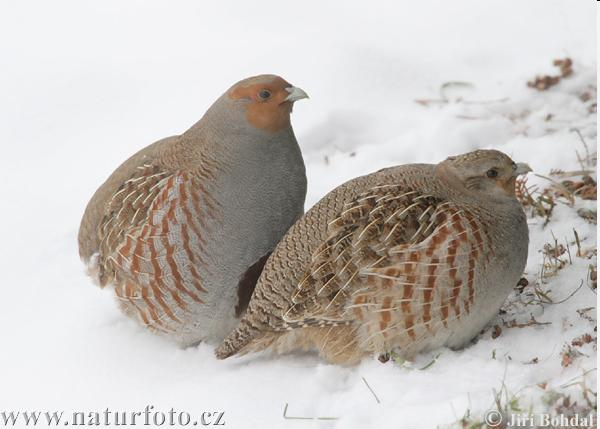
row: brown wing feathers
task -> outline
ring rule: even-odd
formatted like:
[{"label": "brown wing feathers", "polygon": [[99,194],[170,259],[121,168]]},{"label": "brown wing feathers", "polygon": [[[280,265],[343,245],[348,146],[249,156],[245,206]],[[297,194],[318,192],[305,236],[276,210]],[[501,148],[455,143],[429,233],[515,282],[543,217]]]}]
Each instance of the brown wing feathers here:
[{"label": "brown wing feathers", "polygon": [[[406,342],[413,341],[441,325],[446,326],[451,318],[459,318],[462,311],[469,312],[473,301],[474,262],[483,246],[480,226],[471,214],[437,198],[395,185],[375,186],[344,207],[343,211],[329,223],[327,239],[313,255],[311,265],[291,298],[291,305],[282,318],[283,328],[294,328],[312,326],[336,326],[360,321],[366,332],[364,342],[381,341],[391,336],[404,337]],[[467,272],[465,279],[458,272]]]},{"label": "brown wing feathers", "polygon": [[143,324],[161,330],[170,330],[171,323],[181,323],[181,313],[186,311],[189,302],[202,302],[201,296],[204,291],[199,270],[203,265],[204,236],[206,227],[202,220],[207,210],[212,210],[215,203],[205,196],[199,194],[198,178],[186,171],[164,172],[158,166],[144,165],[139,167],[133,177],[126,181],[111,200],[100,227],[99,274],[101,284],[114,283],[116,293],[127,310],[136,312]]},{"label": "brown wing feathers", "polygon": [[396,244],[420,239],[419,234],[424,231],[432,205],[437,201],[430,196],[419,196],[417,191],[403,189],[397,185],[385,185],[374,187],[346,205],[341,213],[329,223],[327,240],[318,248],[313,257],[311,266],[292,298],[293,304],[285,315],[285,319],[288,323],[301,322],[302,318],[309,314],[311,318],[327,319],[333,323],[351,320],[352,316],[343,310],[357,290],[355,286],[364,274],[362,270],[377,266],[386,260],[386,249]]}]

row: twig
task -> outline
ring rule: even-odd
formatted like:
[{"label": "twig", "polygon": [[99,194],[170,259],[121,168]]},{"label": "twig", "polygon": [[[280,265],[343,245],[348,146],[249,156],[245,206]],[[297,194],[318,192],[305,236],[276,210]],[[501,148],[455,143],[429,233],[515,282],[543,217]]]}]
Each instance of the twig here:
[{"label": "twig", "polygon": [[591,310],[595,310],[596,307],[585,307],[587,308],[577,309],[576,311],[579,316],[590,322],[595,325],[596,324],[596,320],[592,317],[586,314],[588,312]]},{"label": "twig", "polygon": [[574,227],[573,229],[574,233],[578,250],[577,251],[576,256],[581,257],[582,255],[581,250],[581,246],[579,236]]},{"label": "twig", "polygon": [[[598,292],[596,292],[597,286],[597,270],[595,265],[589,263],[588,268],[588,272],[586,276],[586,284],[591,291],[595,294]],[[590,285],[590,280],[592,283],[592,285]]]},{"label": "twig", "polygon": [[438,353],[430,362],[423,367],[421,368],[418,369],[420,370],[425,370],[432,366],[437,360],[441,354],[442,353]]},{"label": "twig", "polygon": [[378,397],[374,391],[370,386],[367,381],[364,377],[361,377],[363,381],[374,397],[376,401],[378,404],[381,403]]},{"label": "twig", "polygon": [[445,91],[447,88],[454,87],[472,88],[473,86],[474,85],[468,82],[458,81],[449,81],[444,83],[443,83],[440,88],[440,94],[441,98],[447,101],[450,99],[447,96]]},{"label": "twig", "polygon": [[464,99],[463,104],[480,104],[484,105],[485,104],[502,103],[507,101],[510,99],[507,97],[504,98],[488,100],[477,100],[471,101],[465,100]]},{"label": "twig", "polygon": [[489,118],[487,117],[479,117],[460,114],[456,115],[457,116],[455,117],[459,119],[472,120],[484,120]]},{"label": "twig", "polygon": [[555,176],[560,178],[564,178],[576,176],[584,176],[589,175],[595,172],[594,170],[584,169],[580,170],[570,171],[560,171],[552,173],[551,171],[551,176]]},{"label": "twig", "polygon": [[579,376],[575,377],[568,381],[564,384],[559,386],[559,388],[565,388],[573,385],[578,384],[578,382],[574,383],[571,383],[572,381],[584,376],[593,371],[595,371],[598,369],[595,367],[584,372]]},{"label": "twig", "polygon": [[538,322],[531,313],[530,315],[530,321],[529,321],[525,323],[517,323],[514,319],[507,322],[506,323],[503,319],[503,325],[508,328],[522,328],[530,326],[535,326],[550,325],[553,323],[551,322]]},{"label": "twig", "polygon": [[[527,303],[535,302],[543,304],[552,304],[553,300],[548,296],[548,294],[541,289],[536,282],[534,286],[534,292],[537,297],[540,297],[544,299],[533,299],[531,302]],[[544,269],[545,265],[545,263],[542,267],[542,271]]]},{"label": "twig", "polygon": [[572,128],[571,131],[575,131],[579,137],[585,149],[586,153],[586,158],[584,158],[588,161],[590,160],[590,156],[589,149],[585,140],[583,136],[578,128]]},{"label": "twig", "polygon": [[552,304],[552,305],[556,304],[560,304],[565,302],[577,293],[583,286],[583,280],[581,280],[581,284],[568,296],[564,299],[560,301],[556,302],[551,302],[546,304]]},{"label": "twig", "polygon": [[[446,104],[452,101],[446,94],[446,89],[454,87],[472,88],[474,85],[468,82],[458,81],[449,81],[441,84],[439,91],[441,98],[437,99],[433,98],[429,99],[414,99],[415,102],[424,106],[428,106],[435,103],[442,104]],[[454,102],[470,105],[476,105],[480,104],[482,105],[506,102],[510,99],[507,97],[498,99],[484,100],[466,100],[461,97]],[[464,119],[476,119],[468,117]]]},{"label": "twig", "polygon": [[571,266],[572,264],[572,260],[571,256],[570,247],[568,241],[565,236],[565,240],[567,251],[569,258],[569,262]]},{"label": "twig", "polygon": [[536,176],[544,179],[550,181],[559,193],[563,196],[569,201],[571,207],[572,206],[573,206],[575,202],[574,198],[571,192],[562,184],[546,176],[538,174],[533,174]]},{"label": "twig", "polygon": [[285,403],[283,414],[283,418],[285,419],[304,420],[336,420],[339,418],[337,417],[313,417],[293,416],[288,416],[287,413],[288,407],[288,403]]}]

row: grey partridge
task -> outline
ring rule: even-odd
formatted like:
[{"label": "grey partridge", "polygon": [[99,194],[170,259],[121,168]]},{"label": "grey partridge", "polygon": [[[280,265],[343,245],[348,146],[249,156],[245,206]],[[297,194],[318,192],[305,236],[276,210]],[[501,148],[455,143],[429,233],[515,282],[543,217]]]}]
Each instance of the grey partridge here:
[{"label": "grey partridge", "polygon": [[91,266],[91,273],[101,286],[112,285],[124,312],[154,331],[162,333],[186,346],[201,341],[220,341],[233,329],[245,309],[266,258],[290,226],[302,215],[306,191],[305,167],[290,121],[293,102],[307,97],[305,92],[275,75],[262,75],[240,81],[218,98],[199,121],[183,134],[163,139],[141,150],[123,163],[94,194],[84,213],[78,236],[80,256]]},{"label": "grey partridge", "polygon": [[479,150],[450,158],[436,165],[420,164],[391,167],[347,182],[326,195],[289,230],[267,261],[245,314],[238,327],[215,351],[218,359],[268,348],[278,353],[299,349],[315,349],[329,362],[353,364],[366,355],[396,352],[408,359],[420,352],[443,346],[458,348],[470,341],[494,317],[521,275],[526,263],[528,246],[528,231],[525,214],[515,195],[515,178],[531,169],[525,164],[515,164],[506,154],[493,150]]}]

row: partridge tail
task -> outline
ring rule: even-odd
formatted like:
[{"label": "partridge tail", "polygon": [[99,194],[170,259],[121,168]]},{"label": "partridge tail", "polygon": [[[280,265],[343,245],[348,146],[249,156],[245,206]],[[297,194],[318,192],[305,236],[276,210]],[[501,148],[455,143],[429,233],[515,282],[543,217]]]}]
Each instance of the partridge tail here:
[{"label": "partridge tail", "polygon": [[[245,354],[251,350],[248,346],[258,337],[262,335],[260,329],[253,323],[244,318],[237,327],[219,346],[215,351],[215,354],[218,359],[225,359],[236,354]],[[252,350],[256,349],[252,347]]]}]

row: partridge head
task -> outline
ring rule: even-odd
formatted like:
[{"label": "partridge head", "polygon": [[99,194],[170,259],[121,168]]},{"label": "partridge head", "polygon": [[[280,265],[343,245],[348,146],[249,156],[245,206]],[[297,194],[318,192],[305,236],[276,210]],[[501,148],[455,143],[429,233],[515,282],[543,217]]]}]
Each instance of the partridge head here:
[{"label": "partridge head", "polygon": [[297,349],[313,349],[330,362],[353,363],[366,355],[387,353],[393,350],[406,357],[440,346],[460,347],[468,343],[493,318],[522,273],[527,259],[528,233],[525,215],[515,196],[514,179],[529,170],[528,165],[515,163],[506,155],[496,150],[479,150],[447,159],[436,165],[416,164],[393,167],[351,180],[329,193],[301,218],[286,234],[268,260],[256,287],[247,312],[237,328],[216,350],[217,357],[222,358],[268,348],[279,353]]},{"label": "partridge head", "polygon": [[449,157],[438,166],[441,178],[445,176],[451,181],[450,184],[458,188],[462,186],[470,190],[484,193],[489,196],[506,197],[514,197],[516,177],[532,170],[526,163],[515,163],[507,156],[499,152],[491,151],[476,151],[465,155]]},{"label": "partridge head", "polygon": [[201,119],[183,134],[162,139],[139,151],[117,168],[100,187],[87,205],[79,231],[79,248],[82,259],[91,265],[92,276],[103,286],[112,285],[124,312],[152,330],[160,332],[184,345],[193,344],[202,340],[217,341],[223,338],[243,313],[266,258],[286,231],[303,212],[306,184],[304,163],[290,121],[293,102],[307,97],[305,92],[275,75],[262,75],[239,81],[217,99]]}]

